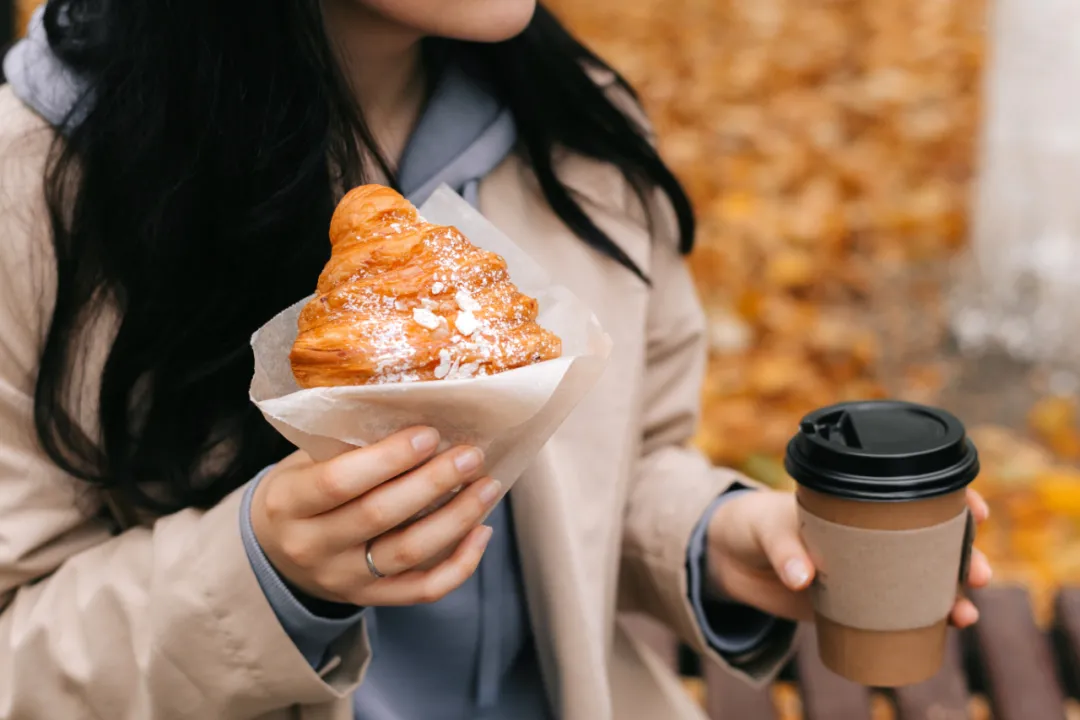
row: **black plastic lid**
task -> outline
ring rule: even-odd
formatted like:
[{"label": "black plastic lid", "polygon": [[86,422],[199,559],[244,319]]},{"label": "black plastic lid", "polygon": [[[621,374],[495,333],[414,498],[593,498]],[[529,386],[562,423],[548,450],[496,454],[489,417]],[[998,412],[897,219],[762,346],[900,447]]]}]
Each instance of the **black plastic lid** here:
[{"label": "black plastic lid", "polygon": [[789,442],[785,462],[786,471],[801,485],[820,492],[852,499],[872,501],[911,501],[950,493],[967,486],[979,473],[978,455],[961,422],[945,410],[897,401],[867,401],[846,403],[817,410],[807,415],[800,424],[800,432]]}]

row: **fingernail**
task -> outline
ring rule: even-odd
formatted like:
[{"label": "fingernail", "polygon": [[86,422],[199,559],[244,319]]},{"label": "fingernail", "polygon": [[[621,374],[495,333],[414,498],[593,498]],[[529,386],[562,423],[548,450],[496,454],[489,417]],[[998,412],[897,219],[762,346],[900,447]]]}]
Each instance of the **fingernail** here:
[{"label": "fingernail", "polygon": [[485,549],[491,539],[493,532],[493,528],[489,526],[483,526],[484,528],[483,532],[478,533],[474,541],[476,545],[481,551]]},{"label": "fingernail", "polygon": [[413,436],[411,442],[414,449],[419,453],[427,453],[432,451],[437,447],[440,437],[438,432],[431,428],[425,428],[416,432]]},{"label": "fingernail", "polygon": [[810,572],[805,562],[797,558],[793,558],[784,565],[783,572],[784,578],[789,587],[796,588],[801,588],[807,584],[810,576]]},{"label": "fingernail", "polygon": [[499,496],[501,488],[501,482],[492,479],[487,482],[480,491],[479,498],[484,504],[492,504]]},{"label": "fingernail", "polygon": [[472,472],[479,468],[483,460],[483,455],[477,448],[471,448],[458,454],[454,460],[454,464],[457,470],[464,475]]}]

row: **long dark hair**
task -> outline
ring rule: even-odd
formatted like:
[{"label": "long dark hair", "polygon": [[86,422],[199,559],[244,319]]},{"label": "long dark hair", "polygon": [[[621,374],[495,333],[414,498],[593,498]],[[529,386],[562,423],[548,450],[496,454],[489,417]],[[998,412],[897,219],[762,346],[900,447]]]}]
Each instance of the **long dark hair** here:
[{"label": "long dark hair", "polygon": [[[89,90],[73,112],[63,141],[58,140],[46,172],[46,199],[52,221],[58,277],[55,308],[42,355],[35,397],[35,422],[40,441],[52,459],[69,473],[110,490],[131,506],[164,513],[188,506],[208,507],[289,452],[290,446],[266,424],[246,396],[251,370],[249,335],[276,312],[309,293],[329,253],[324,238],[338,188],[361,183],[372,157],[387,172],[324,34],[318,0],[264,0],[258,3],[51,0],[45,23],[53,50],[86,79]],[[521,147],[555,213],[586,243],[647,281],[632,260],[591,221],[552,169],[557,145],[614,164],[642,191],[659,187],[675,205],[683,251],[690,250],[694,220],[687,198],[638,125],[617,109],[582,69],[585,64],[606,67],[541,7],[524,34],[489,46],[437,41],[443,50],[476,57],[517,121]],[[71,383],[86,338],[79,333],[90,316],[108,305],[119,310],[119,325],[100,379],[99,438],[88,438],[73,419]]]}]

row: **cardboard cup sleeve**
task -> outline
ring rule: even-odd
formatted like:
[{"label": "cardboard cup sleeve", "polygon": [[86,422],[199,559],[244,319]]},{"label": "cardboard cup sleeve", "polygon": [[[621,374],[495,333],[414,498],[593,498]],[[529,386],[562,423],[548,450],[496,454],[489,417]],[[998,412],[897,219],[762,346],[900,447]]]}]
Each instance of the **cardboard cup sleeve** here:
[{"label": "cardboard cup sleeve", "polygon": [[799,505],[801,535],[818,572],[810,590],[813,604],[818,614],[846,627],[872,631],[904,631],[932,626],[948,616],[955,601],[963,567],[967,565],[972,537],[970,515],[967,510],[942,523],[918,529],[884,530],[843,526],[817,517]]}]

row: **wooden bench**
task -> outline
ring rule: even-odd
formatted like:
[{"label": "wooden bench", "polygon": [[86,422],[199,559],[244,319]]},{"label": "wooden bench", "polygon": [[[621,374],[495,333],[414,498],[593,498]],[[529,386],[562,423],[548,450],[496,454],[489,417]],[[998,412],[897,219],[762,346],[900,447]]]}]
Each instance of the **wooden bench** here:
[{"label": "wooden bench", "polygon": [[[891,707],[888,716],[900,720],[968,720],[974,697],[989,706],[994,720],[1066,720],[1067,699],[1080,700],[1080,588],[1064,588],[1056,599],[1054,625],[1048,633],[1036,627],[1027,590],[1017,587],[996,587],[972,593],[972,599],[980,610],[981,620],[974,628],[964,632],[951,632],[944,668],[931,680],[911,687],[878,691],[855,685],[826,670],[818,659],[812,627],[803,628],[802,644],[790,666],[781,673],[780,682],[796,689],[804,720],[871,720],[873,705],[884,702]],[[778,720],[775,688],[755,690],[709,664],[700,668],[702,674],[696,678],[697,663],[682,663],[682,671],[688,688],[704,688],[702,701],[710,720]],[[678,672],[680,651],[672,635],[652,621],[634,618],[634,630]]]}]

